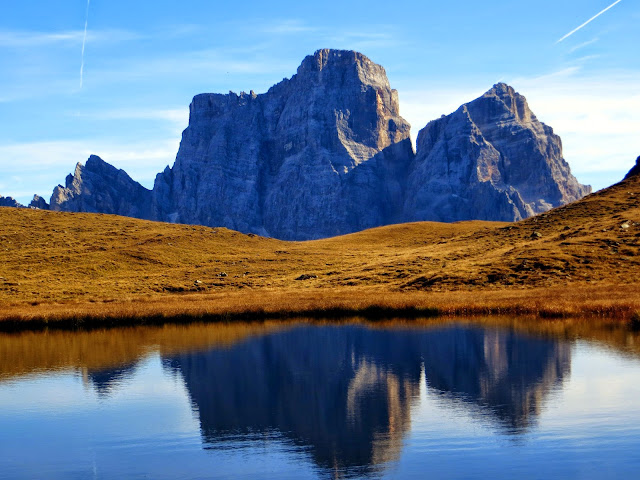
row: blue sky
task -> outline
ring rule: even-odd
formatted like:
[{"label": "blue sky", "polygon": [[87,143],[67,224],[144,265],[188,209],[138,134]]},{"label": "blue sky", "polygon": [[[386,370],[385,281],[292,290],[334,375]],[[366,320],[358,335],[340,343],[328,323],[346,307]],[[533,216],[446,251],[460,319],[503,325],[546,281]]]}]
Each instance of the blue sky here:
[{"label": "blue sky", "polygon": [[0,23],[0,195],[10,195],[26,203],[35,192],[48,199],[54,186],[92,153],[125,170],[148,188],[152,186],[155,174],[174,161],[182,131],[188,124],[188,106],[195,93],[264,90],[294,73],[304,57],[320,48],[355,49],[385,67],[392,86],[399,91],[402,115],[411,123],[413,136],[432,119],[451,112],[461,104],[476,98],[498,81],[508,82],[528,99],[533,112],[563,138],[564,155],[578,179],[599,189],[618,181],[640,155],[640,23],[640,3],[636,0],[622,0],[561,42],[561,38],[612,4],[616,0],[541,0],[534,2],[451,0],[447,2],[421,1],[332,1],[215,2],[202,0],[154,1],[92,0],[89,7],[82,85],[80,75],[87,1],[3,0]]}]

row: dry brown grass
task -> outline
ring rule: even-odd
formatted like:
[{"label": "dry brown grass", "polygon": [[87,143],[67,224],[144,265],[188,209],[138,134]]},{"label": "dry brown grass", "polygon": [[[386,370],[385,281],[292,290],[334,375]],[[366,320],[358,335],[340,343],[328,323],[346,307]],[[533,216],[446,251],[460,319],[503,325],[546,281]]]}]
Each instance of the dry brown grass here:
[{"label": "dry brown grass", "polygon": [[68,321],[163,321],[170,317],[219,319],[262,318],[290,315],[336,316],[351,313],[382,317],[396,311],[415,316],[441,314],[454,315],[512,313],[551,316],[584,315],[617,316],[627,319],[640,309],[637,281],[640,264],[640,179],[634,178],[592,195],[579,202],[519,223],[463,222],[454,224],[422,223],[395,225],[330,239],[307,242],[286,242],[233,232],[226,229],[164,224],[106,215],[61,213],[0,208],[0,320],[17,322]]}]

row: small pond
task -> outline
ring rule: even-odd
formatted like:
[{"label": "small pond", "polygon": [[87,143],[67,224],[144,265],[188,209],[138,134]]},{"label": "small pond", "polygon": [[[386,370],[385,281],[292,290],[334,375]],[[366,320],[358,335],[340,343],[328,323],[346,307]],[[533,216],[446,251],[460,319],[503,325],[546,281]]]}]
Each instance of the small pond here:
[{"label": "small pond", "polygon": [[0,334],[0,479],[94,479],[317,478],[637,478],[640,471],[640,336],[623,328],[593,328],[580,324],[547,323],[533,326],[519,321],[398,321],[381,323],[279,322],[126,328],[80,332],[41,332]]}]

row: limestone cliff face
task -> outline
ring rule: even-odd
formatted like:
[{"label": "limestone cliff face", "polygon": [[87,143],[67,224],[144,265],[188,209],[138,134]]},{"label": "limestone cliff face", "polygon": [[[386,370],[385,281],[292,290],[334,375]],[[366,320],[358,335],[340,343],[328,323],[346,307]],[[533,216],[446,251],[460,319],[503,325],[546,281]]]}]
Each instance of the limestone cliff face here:
[{"label": "limestone cliff face", "polygon": [[429,123],[418,135],[416,157],[409,171],[403,214],[405,221],[419,220],[452,221],[475,219],[509,221],[516,221],[579,199],[592,191],[590,187],[579,184],[562,156],[561,140],[550,127],[538,121],[529,108],[526,99],[511,87],[500,82],[479,98],[460,107],[456,112]]},{"label": "limestone cliff face", "polygon": [[320,50],[304,60],[293,77],[274,86],[265,94],[205,94],[196,96],[191,104],[189,126],[184,132],[175,165],[157,176],[154,191],[154,218],[160,220],[220,226],[287,239],[310,239],[342,234],[400,220],[398,208],[402,202],[402,177],[413,155],[409,137],[410,125],[399,116],[397,92],[390,88],[384,69],[361,54],[352,51]]},{"label": "limestone cliff face", "polygon": [[59,185],[54,189],[50,202],[50,209],[56,211],[86,212],[115,214],[140,218],[149,218],[150,212],[151,192],[130,178],[124,170],[119,170],[104,161],[98,156],[92,155],[87,161],[85,165],[78,163],[73,175],[67,175],[65,186]]}]

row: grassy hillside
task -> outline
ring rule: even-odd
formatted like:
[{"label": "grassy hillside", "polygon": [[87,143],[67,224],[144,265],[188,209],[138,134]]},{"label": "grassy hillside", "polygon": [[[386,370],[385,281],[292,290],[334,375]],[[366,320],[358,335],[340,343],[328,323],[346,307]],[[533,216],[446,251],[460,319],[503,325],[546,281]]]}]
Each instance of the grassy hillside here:
[{"label": "grassy hillside", "polygon": [[640,265],[640,178],[631,178],[575,203],[518,223],[466,222],[447,224],[425,222],[382,227],[350,235],[309,242],[287,242],[234,232],[227,229],[157,223],[107,215],[62,213],[0,207],[0,319],[167,316],[172,314],[213,315],[271,312],[303,313],[316,310],[361,310],[369,307],[437,309],[445,313],[494,313],[498,312],[597,313],[616,312],[627,316],[640,309],[636,283]]}]

